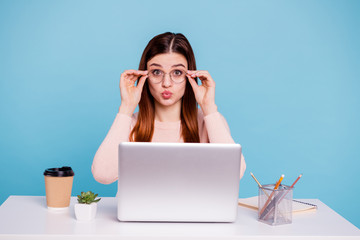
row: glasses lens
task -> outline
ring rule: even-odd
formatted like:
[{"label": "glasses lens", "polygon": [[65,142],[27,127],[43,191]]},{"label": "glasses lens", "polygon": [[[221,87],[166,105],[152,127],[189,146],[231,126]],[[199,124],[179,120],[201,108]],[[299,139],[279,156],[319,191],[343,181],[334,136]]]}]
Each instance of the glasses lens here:
[{"label": "glasses lens", "polygon": [[153,70],[149,72],[149,80],[150,80],[155,83],[158,83],[162,81],[164,74],[162,71],[158,70]]},{"label": "glasses lens", "polygon": [[174,82],[179,83],[183,82],[185,79],[185,72],[180,70],[173,70],[170,74],[171,77]]}]

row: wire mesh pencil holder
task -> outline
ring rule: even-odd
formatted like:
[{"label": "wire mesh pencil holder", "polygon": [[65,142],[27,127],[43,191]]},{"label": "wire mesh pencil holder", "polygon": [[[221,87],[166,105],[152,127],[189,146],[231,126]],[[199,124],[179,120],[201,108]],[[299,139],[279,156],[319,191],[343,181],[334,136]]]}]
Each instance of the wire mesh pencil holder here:
[{"label": "wire mesh pencil holder", "polygon": [[258,208],[258,220],[264,223],[271,225],[277,225],[288,224],[292,223],[292,210],[293,190],[290,186],[280,185],[278,189],[274,190],[275,184],[269,184],[259,187]]}]

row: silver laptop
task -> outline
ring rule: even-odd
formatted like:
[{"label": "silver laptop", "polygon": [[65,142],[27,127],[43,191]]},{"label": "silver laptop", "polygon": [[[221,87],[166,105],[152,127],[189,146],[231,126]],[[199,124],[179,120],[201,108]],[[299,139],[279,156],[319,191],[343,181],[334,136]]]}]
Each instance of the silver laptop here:
[{"label": "silver laptop", "polygon": [[237,206],[239,189],[240,173],[241,145],[237,144],[180,143],[149,143],[125,142],[119,144],[119,162],[118,199],[118,220],[123,221],[200,222],[232,222],[236,220],[237,214]]}]

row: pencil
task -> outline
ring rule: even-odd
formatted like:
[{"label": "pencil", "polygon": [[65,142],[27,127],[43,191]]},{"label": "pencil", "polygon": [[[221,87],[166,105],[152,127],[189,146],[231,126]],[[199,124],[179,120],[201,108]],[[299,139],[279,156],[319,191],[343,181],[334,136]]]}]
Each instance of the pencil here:
[{"label": "pencil", "polygon": [[256,178],[252,172],[250,172],[251,175],[258,185],[262,190],[267,197],[269,197],[269,196],[266,191],[262,188],[262,186],[258,180]]},{"label": "pencil", "polygon": [[281,183],[284,177],[284,174],[282,174],[279,180],[276,184],[274,188],[274,190],[277,190]]},{"label": "pencil", "polygon": [[300,174],[298,177],[291,186],[290,188],[293,188],[294,186],[297,182],[302,176],[304,174]]}]

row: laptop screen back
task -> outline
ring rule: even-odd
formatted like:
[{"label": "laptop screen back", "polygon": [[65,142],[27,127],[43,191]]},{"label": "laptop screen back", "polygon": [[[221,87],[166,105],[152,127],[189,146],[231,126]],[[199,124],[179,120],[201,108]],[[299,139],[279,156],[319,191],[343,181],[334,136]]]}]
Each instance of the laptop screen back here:
[{"label": "laptop screen back", "polygon": [[239,144],[178,143],[149,143],[125,142],[119,144],[119,169],[118,192],[118,219],[122,221],[165,221],[188,222],[230,222],[235,221],[237,213],[237,206],[239,187],[241,148]]}]

